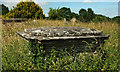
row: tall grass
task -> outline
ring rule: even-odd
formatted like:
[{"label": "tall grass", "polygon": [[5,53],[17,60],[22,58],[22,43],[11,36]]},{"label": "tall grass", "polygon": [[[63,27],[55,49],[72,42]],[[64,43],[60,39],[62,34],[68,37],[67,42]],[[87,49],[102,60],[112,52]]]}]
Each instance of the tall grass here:
[{"label": "tall grass", "polygon": [[[2,68],[5,70],[43,70],[116,70],[120,69],[119,65],[120,65],[119,59],[120,60],[119,56],[118,43],[118,24],[116,23],[107,22],[99,23],[92,23],[94,22],[89,23],[85,23],[77,22],[75,25],[75,27],[85,27],[92,28],[94,29],[103,31],[103,33],[108,34],[110,34],[110,38],[109,39],[105,41],[104,47],[102,47],[102,48],[106,54],[105,55],[105,60],[100,58],[102,54],[98,51],[96,55],[93,55],[93,53],[83,53],[75,54],[75,56],[71,56],[73,55],[67,53],[66,50],[60,51],[62,52],[56,52],[54,49],[51,54],[51,55],[44,56],[40,56],[38,57],[34,60],[35,59],[31,57],[34,55],[30,52],[29,47],[30,47],[29,43],[20,38],[16,33],[17,32],[23,31],[24,29],[29,28],[40,27],[47,26],[51,27],[52,26],[65,26],[69,27],[72,26],[72,23],[68,21],[66,25],[64,25],[64,21],[44,20],[39,20],[35,22],[31,21],[29,21],[18,23],[12,23],[2,24]],[[41,46],[40,50],[41,49],[38,55],[44,54],[44,52]],[[57,57],[56,54],[59,54]],[[34,63],[34,61],[36,62],[38,63]]]},{"label": "tall grass", "polygon": [[2,39],[1,35],[2,31],[2,24],[1,26],[2,23],[0,19],[0,70],[2,70],[2,58],[1,60],[2,56]]}]

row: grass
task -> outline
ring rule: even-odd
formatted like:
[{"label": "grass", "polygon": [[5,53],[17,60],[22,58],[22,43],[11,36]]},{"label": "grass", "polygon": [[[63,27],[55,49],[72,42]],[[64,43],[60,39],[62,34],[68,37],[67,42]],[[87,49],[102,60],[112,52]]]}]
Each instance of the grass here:
[{"label": "grass", "polygon": [[[101,48],[106,52],[106,57],[105,61],[100,59],[102,54],[98,52],[98,55],[94,57],[92,53],[88,54],[84,53],[81,58],[81,54],[76,54],[74,58],[65,51],[61,52],[58,53],[61,55],[58,55],[62,57],[57,57],[55,54],[59,52],[52,51],[51,55],[45,57],[41,56],[37,57],[36,60],[37,64],[35,64],[33,58],[30,58],[34,55],[32,54],[30,54],[29,47],[29,43],[20,38],[16,33],[17,32],[23,31],[24,29],[29,28],[48,26],[50,27],[52,26],[65,26],[69,27],[72,26],[71,22],[67,22],[67,23],[68,24],[64,25],[64,21],[52,20],[39,20],[35,22],[31,21],[29,21],[18,23],[12,23],[2,24],[2,66],[3,70],[42,70],[40,69],[45,70],[116,70],[120,69],[119,65],[120,65],[119,59],[120,60],[119,54],[118,43],[118,24],[113,22],[114,23],[108,22],[96,23],[90,22],[92,23],[84,23],[78,22],[73,26],[78,27],[85,27],[92,28],[94,29],[103,31],[103,33],[108,34],[110,34],[110,38],[109,39],[105,41],[105,45]],[[44,54],[41,47],[41,52],[37,55],[41,55]]]},{"label": "grass", "polygon": [[1,39],[2,39],[1,35],[2,31],[1,33],[2,29],[1,23],[2,24],[1,20],[0,19],[0,69],[1,71],[2,65],[2,58],[1,60],[2,56],[2,40]]}]

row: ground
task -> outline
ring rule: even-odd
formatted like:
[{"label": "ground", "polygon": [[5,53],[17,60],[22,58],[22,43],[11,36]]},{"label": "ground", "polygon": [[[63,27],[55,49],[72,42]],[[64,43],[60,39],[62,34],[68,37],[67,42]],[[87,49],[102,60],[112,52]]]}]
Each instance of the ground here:
[{"label": "ground", "polygon": [[[118,24],[113,22],[114,23],[110,22],[94,23],[93,22],[89,23],[85,23],[79,22],[75,23],[75,25],[73,26],[71,22],[67,22],[67,24],[64,24],[64,21],[60,20],[40,20],[35,21],[29,20],[29,21],[17,23],[11,22],[13,23],[2,24],[2,66],[4,70],[12,69],[13,70],[22,70],[29,69],[27,70],[43,69],[54,70],[65,69],[70,70],[68,69],[75,70],[73,69],[77,70],[81,69],[86,70],[93,70],[97,69],[108,70],[116,70],[118,69],[120,64],[119,65],[119,60],[118,43]],[[45,63],[41,64],[38,59],[38,61],[37,66],[33,64],[30,60],[28,49],[26,45],[28,44],[28,43],[19,37],[16,32],[19,32],[25,30],[23,29],[27,29],[39,27],[44,27],[42,26],[47,26],[52,27],[50,26],[55,26],[77,27],[85,27],[94,29],[98,30],[103,31],[104,34],[108,34],[110,35],[109,39],[105,41],[105,43],[104,47],[101,47],[106,51],[107,55],[106,60],[103,62],[102,63],[99,57],[99,56],[91,58],[90,59],[91,55],[90,57],[89,55],[87,59],[80,59],[78,55],[78,58],[75,58],[74,62],[72,61],[71,63],[71,57],[69,56],[65,57],[67,58],[60,59],[52,57],[48,59],[46,56],[44,61],[43,59],[43,62]],[[53,61],[56,60],[58,61]],[[101,63],[103,64],[100,64]]]}]

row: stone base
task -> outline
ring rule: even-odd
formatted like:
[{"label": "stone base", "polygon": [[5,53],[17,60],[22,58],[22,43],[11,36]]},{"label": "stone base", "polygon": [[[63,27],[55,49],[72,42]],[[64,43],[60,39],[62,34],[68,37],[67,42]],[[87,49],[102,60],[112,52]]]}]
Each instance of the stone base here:
[{"label": "stone base", "polygon": [[68,52],[72,51],[71,50],[71,49],[75,49],[73,50],[77,52],[77,53],[84,52],[93,52],[98,48],[100,47],[98,46],[103,46],[104,44],[104,38],[97,38],[99,39],[89,38],[88,39],[86,38],[82,39],[76,39],[62,40],[64,39],[58,40],[51,40],[41,41],[41,44],[38,44],[38,41],[33,41],[35,42],[31,41],[30,44],[31,42],[31,48],[34,48],[31,50],[36,50],[36,46],[34,45],[38,45],[40,49],[40,46],[43,46],[43,50],[44,49],[46,53],[48,53],[52,50],[50,49],[54,49],[58,51],[59,51],[63,49],[67,48]]}]

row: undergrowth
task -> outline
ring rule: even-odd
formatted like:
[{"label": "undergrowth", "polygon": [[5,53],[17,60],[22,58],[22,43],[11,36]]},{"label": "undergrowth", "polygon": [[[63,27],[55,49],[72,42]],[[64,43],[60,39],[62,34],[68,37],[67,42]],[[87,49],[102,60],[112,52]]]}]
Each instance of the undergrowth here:
[{"label": "undergrowth", "polygon": [[[22,31],[27,28],[39,27],[46,26],[50,26],[48,27],[55,26],[66,26],[68,27],[73,25],[69,22],[68,21],[66,25],[63,24],[64,21],[60,21],[44,20],[39,20],[35,22],[31,21],[28,21],[20,23],[11,23],[3,24],[2,27],[2,66],[3,70],[103,70],[101,71],[108,70],[119,70],[120,68],[119,66],[120,64],[119,60],[120,61],[118,45],[118,24],[116,23],[105,22],[96,24],[91,22],[92,23],[83,23],[79,22],[75,24],[75,27],[85,27],[92,28],[94,29],[103,31],[103,33],[108,34],[110,34],[110,36],[108,40],[105,40],[105,42],[104,46],[100,46],[98,47],[102,49],[102,53],[99,49],[95,52],[90,52],[76,53],[74,50],[73,53],[71,53],[67,52],[67,49],[66,49],[59,51],[58,51],[54,49],[51,50],[50,54],[45,54],[45,52],[42,46],[38,47],[38,49],[37,53],[30,50],[31,48],[32,50],[30,43],[20,38],[15,32]],[[71,49],[71,51],[73,50],[75,49]]]}]

